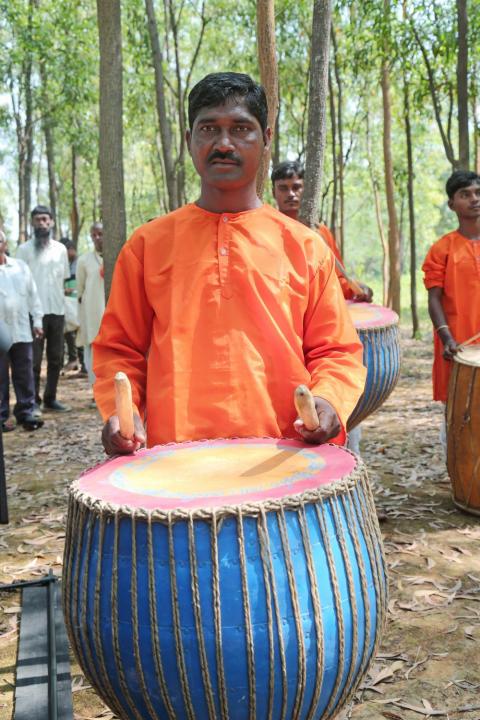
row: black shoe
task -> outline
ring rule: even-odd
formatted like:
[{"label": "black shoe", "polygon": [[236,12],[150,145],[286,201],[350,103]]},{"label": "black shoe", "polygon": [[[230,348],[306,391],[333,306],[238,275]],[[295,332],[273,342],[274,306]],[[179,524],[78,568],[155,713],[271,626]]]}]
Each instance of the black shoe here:
[{"label": "black shoe", "polygon": [[21,421],[21,424],[24,429],[28,431],[33,431],[40,428],[44,425],[44,421],[38,418],[32,417]]},{"label": "black shoe", "polygon": [[60,402],[56,400],[52,400],[50,401],[44,401],[43,406],[45,410],[49,410],[57,412],[69,412],[71,409],[71,407]]}]

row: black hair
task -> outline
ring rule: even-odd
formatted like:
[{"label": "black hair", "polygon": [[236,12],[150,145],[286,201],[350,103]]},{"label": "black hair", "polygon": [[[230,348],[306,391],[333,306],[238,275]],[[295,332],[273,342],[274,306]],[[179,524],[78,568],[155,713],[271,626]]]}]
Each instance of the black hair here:
[{"label": "black hair", "polygon": [[278,180],[287,179],[297,176],[303,180],[304,174],[304,166],[298,161],[283,161],[273,168],[271,175],[271,180],[273,184]]},{"label": "black hair", "polygon": [[66,237],[62,237],[59,241],[64,245],[67,250],[73,248],[75,248],[75,246],[73,242],[70,238]]},{"label": "black hair", "polygon": [[46,214],[50,216],[53,220],[53,216],[51,211],[49,207],[42,205],[37,205],[32,209],[31,214],[31,218],[32,218],[36,215]]},{"label": "black hair", "polygon": [[267,127],[268,108],[266,96],[263,86],[256,82],[248,74],[229,72],[209,74],[197,83],[189,93],[188,102],[188,114],[190,131],[196,117],[203,108],[225,105],[229,99],[243,100],[248,110],[258,121],[263,133]]},{"label": "black hair", "polygon": [[446,192],[449,199],[452,199],[458,190],[468,187],[473,184],[480,184],[480,177],[476,172],[461,170],[459,170],[452,173],[446,183]]}]

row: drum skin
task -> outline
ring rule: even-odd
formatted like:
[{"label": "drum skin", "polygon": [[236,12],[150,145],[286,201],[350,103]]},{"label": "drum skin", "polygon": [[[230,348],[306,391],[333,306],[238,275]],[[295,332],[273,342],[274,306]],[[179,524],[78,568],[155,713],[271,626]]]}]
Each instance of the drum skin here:
[{"label": "drum skin", "polygon": [[356,329],[363,346],[363,362],[367,370],[367,375],[364,392],[347,422],[347,429],[351,430],[379,408],[385,401],[394,389],[399,379],[401,358],[398,325],[398,316],[388,308],[373,304],[348,302],[347,304]]},{"label": "drum skin", "polygon": [[[471,514],[480,515],[480,347],[471,347],[462,352],[465,358],[454,362],[450,379],[447,403],[447,466],[452,485],[453,501],[461,509]],[[474,364],[470,365],[469,358]]]},{"label": "drum skin", "polygon": [[[164,510],[132,508],[100,501],[74,485],[70,495],[65,555],[64,606],[69,637],[81,667],[104,701],[119,717],[142,720],[172,718],[249,720],[314,719],[333,717],[353,694],[377,648],[386,612],[386,581],[381,537],[364,466],[346,450],[321,445],[323,455],[343,453],[353,465],[348,476],[292,496],[206,508]],[[272,441],[280,454],[306,447],[296,441]]]}]

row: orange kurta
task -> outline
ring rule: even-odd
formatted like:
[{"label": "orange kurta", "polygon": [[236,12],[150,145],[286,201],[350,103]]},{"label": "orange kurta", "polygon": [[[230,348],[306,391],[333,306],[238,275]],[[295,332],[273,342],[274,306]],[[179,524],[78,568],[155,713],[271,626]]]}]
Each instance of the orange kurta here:
[{"label": "orange kurta", "polygon": [[[335,256],[343,266],[343,260],[339,249],[333,234],[325,224],[319,225],[318,230],[324,240]],[[354,294],[345,277],[342,274],[336,266],[336,273],[340,283],[342,290],[345,299],[353,300]]]},{"label": "orange kurta", "polygon": [[[362,363],[362,346],[353,327],[334,270],[333,258],[315,233],[267,205],[248,212],[216,214],[191,204],[139,227],[124,246],[116,264],[110,296],[99,334],[94,343],[95,398],[104,420],[115,412],[113,381],[116,371],[124,371],[131,379],[134,402],[147,422],[148,446],[171,441],[238,436],[295,436],[293,391],[302,382],[334,406],[344,426],[363,390],[366,371]],[[337,441],[344,442],[343,430]]]},{"label": "orange kurta", "polygon": [[[425,288],[439,287],[443,289],[442,305],[452,334],[457,343],[461,343],[480,332],[480,242],[467,239],[456,230],[444,236],[431,246],[422,267],[425,275]],[[448,384],[452,363],[442,359],[443,345],[437,334],[434,332],[433,395],[434,400],[446,401],[448,392]]]}]

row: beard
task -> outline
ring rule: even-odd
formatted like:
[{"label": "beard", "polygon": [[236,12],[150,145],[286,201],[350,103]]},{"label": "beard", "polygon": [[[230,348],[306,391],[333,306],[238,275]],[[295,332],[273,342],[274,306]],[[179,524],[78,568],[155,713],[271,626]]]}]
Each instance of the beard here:
[{"label": "beard", "polygon": [[49,241],[50,237],[50,229],[42,228],[34,228],[34,242],[36,250],[41,250],[45,248]]}]

